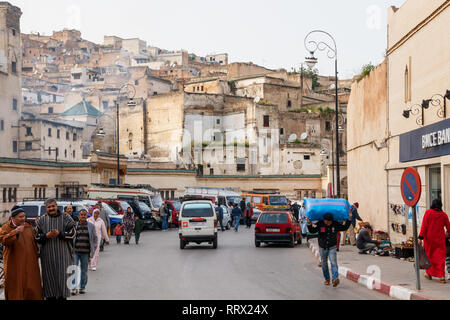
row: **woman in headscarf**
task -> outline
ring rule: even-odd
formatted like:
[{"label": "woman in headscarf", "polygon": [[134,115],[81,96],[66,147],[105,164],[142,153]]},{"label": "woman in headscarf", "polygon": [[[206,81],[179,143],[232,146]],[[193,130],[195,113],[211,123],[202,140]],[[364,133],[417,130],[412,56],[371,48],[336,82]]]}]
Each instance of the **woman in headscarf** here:
[{"label": "woman in headscarf", "polygon": [[97,237],[97,245],[91,261],[91,269],[96,272],[96,269],[98,262],[100,250],[100,244],[103,236],[104,240],[105,238],[106,244],[109,244],[109,239],[104,221],[100,218],[100,210],[96,208],[93,212],[93,216],[86,221],[92,223],[95,227],[95,229]]},{"label": "woman in headscarf", "polygon": [[446,243],[446,235],[445,228],[449,233],[450,229],[450,222],[446,213],[442,211],[442,203],[440,199],[433,200],[433,202],[430,210],[426,211],[423,221],[419,238],[420,239],[419,243],[422,245],[424,242],[424,248],[432,266],[426,270],[425,278],[431,281],[433,277],[439,278],[439,282],[446,284],[445,275]]},{"label": "woman in headscarf", "polygon": [[124,244],[129,245],[130,240],[133,234],[133,233],[135,226],[135,215],[132,211],[130,207],[128,207],[126,212],[123,218],[124,232]]}]

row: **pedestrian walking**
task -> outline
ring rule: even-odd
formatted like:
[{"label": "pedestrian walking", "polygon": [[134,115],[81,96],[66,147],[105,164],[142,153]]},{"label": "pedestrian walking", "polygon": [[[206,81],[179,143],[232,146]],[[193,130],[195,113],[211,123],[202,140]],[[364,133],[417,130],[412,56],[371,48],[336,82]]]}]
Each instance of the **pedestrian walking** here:
[{"label": "pedestrian walking", "polygon": [[424,248],[432,266],[426,270],[425,278],[431,281],[433,277],[439,278],[439,282],[446,284],[445,273],[446,247],[446,235],[445,228],[450,233],[450,222],[446,213],[442,211],[442,203],[440,199],[436,199],[432,203],[430,210],[426,211],[423,221],[419,238],[420,239],[419,244],[424,244]]},{"label": "pedestrian walking", "polygon": [[301,226],[302,237],[308,240],[310,240],[307,238],[308,232],[308,223],[306,217],[306,211],[303,203],[302,205],[299,209],[299,215]]},{"label": "pedestrian walking", "polygon": [[135,225],[134,229],[135,237],[135,242],[137,246],[139,244],[140,236],[142,232],[144,227],[144,223],[143,220],[139,219],[139,217],[137,216],[135,216]]},{"label": "pedestrian walking", "polygon": [[240,203],[239,206],[241,210],[242,214],[240,220],[242,220],[244,224],[245,220],[246,208],[246,198],[243,198]]},{"label": "pedestrian walking", "polygon": [[223,220],[224,216],[224,211],[222,207],[216,202],[216,206],[215,210],[217,215],[217,218],[221,228],[221,231],[224,232]]},{"label": "pedestrian walking", "polygon": [[100,210],[96,209],[95,209],[93,213],[93,216],[88,219],[88,221],[94,225],[97,237],[97,246],[95,251],[91,260],[91,267],[92,271],[96,271],[96,266],[97,268],[99,258],[100,250],[100,245],[103,237],[104,241],[105,239],[106,244],[109,244],[109,239],[104,221],[100,218]]},{"label": "pedestrian walking", "polygon": [[74,221],[75,222],[79,221],[78,220],[78,216],[77,218],[74,214],[74,210],[72,205],[69,205],[64,208],[64,213],[69,215]]},{"label": "pedestrian walking", "polygon": [[124,244],[128,246],[133,233],[135,225],[135,215],[132,211],[130,207],[128,207],[126,213],[123,218],[124,232]]},{"label": "pedestrian walking", "polygon": [[[100,212],[100,217],[103,221],[105,224],[106,229],[108,237],[111,233],[110,232],[110,219],[108,214],[104,208],[102,202],[99,201],[96,205],[96,207]],[[105,240],[102,236],[100,247],[100,252],[103,252],[104,250],[104,246]]]},{"label": "pedestrian walking", "polygon": [[292,204],[293,213],[295,218],[299,221],[300,219],[300,206],[296,201],[293,206]]},{"label": "pedestrian walking", "polygon": [[325,280],[324,284],[327,286],[330,285],[330,276],[328,260],[330,260],[332,276],[332,281],[333,287],[337,287],[340,283],[339,277],[337,257],[337,233],[348,229],[351,223],[352,214],[350,213],[347,221],[345,225],[335,222],[332,214],[326,214],[323,221],[319,221],[317,225],[313,226],[310,220],[306,217],[308,224],[308,229],[311,234],[319,233],[318,239],[320,256],[321,256],[321,261],[322,269]]},{"label": "pedestrian walking", "polygon": [[361,254],[365,254],[375,248],[381,244],[379,241],[373,240],[372,239],[372,235],[371,235],[373,230],[371,226],[369,225],[365,225],[360,231],[358,235],[357,243],[357,247],[360,251],[358,252]]},{"label": "pedestrian walking", "polygon": [[88,212],[82,209],[79,213],[79,220],[75,226],[76,233],[74,239],[74,264],[76,267],[75,279],[73,280],[72,295],[82,294],[86,294],[86,287],[88,280],[88,273],[89,259],[94,256],[99,243],[95,225],[92,222],[88,221]]},{"label": "pedestrian walking", "polygon": [[246,224],[247,228],[251,228],[252,224],[252,219],[254,212],[252,207],[250,203],[247,204],[246,215]]},{"label": "pedestrian walking", "polygon": [[168,212],[169,211],[167,207],[163,203],[160,208],[160,216],[162,220],[162,231],[164,231],[164,232],[168,230],[167,222]]},{"label": "pedestrian walking", "polygon": [[238,232],[241,216],[243,215],[242,212],[241,208],[237,205],[239,204],[235,204],[233,209],[232,212],[232,217],[234,221],[235,225],[235,232]]},{"label": "pedestrian walking", "polygon": [[117,244],[121,244],[121,240],[123,233],[124,225],[123,227],[122,223],[118,223],[115,228],[114,231],[114,236],[116,236],[116,238]]},{"label": "pedestrian walking", "polygon": [[[355,233],[356,223],[357,220],[362,222],[363,221],[358,212],[359,207],[359,203],[355,202],[352,206],[350,210],[352,214],[352,221],[351,225],[348,230],[349,239],[352,246],[356,246],[356,237]],[[343,232],[341,245],[345,245],[346,244],[347,232],[348,231],[344,232]]]},{"label": "pedestrian walking", "polygon": [[43,297],[48,300],[65,300],[71,295],[70,288],[67,284],[68,276],[68,268],[73,265],[73,239],[75,235],[75,223],[70,216],[62,213],[58,209],[57,202],[53,199],[48,199],[45,203],[47,213],[38,220],[37,224],[36,241],[41,244],[40,253],[43,287]]},{"label": "pedestrian walking", "polygon": [[38,249],[35,240],[33,227],[26,222],[26,217],[25,212],[21,209],[17,209],[12,212],[10,220],[0,229],[0,242],[3,246],[4,281],[4,292],[5,300],[42,300],[41,276],[38,259]]}]

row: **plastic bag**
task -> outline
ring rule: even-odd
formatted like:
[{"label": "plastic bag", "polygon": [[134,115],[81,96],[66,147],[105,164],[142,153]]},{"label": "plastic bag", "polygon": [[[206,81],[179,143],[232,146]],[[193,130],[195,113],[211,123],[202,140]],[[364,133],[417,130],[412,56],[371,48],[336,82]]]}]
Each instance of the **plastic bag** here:
[{"label": "plastic bag", "polygon": [[342,222],[348,220],[351,207],[350,203],[344,199],[310,199],[306,198],[303,199],[305,206],[306,215],[310,221],[319,221],[323,220],[326,214],[332,214],[335,221]]},{"label": "plastic bag", "polygon": [[418,247],[419,255],[419,268],[422,270],[426,270],[430,268],[431,268],[432,265],[431,264],[423,246],[419,245]]}]

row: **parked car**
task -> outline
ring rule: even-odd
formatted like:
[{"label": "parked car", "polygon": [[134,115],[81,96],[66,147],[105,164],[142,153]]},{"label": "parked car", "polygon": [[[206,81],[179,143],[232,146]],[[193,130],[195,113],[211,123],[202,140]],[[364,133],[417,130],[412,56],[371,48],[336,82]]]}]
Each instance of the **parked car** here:
[{"label": "parked car", "polygon": [[169,226],[178,227],[178,219],[181,207],[181,201],[177,200],[166,200],[164,203],[164,205],[168,206],[171,211],[171,215],[168,220]]},{"label": "parked car", "polygon": [[290,247],[294,247],[296,243],[302,244],[301,226],[294,216],[289,212],[263,212],[258,219],[255,228],[255,246],[260,247],[262,243],[287,243]]},{"label": "parked car", "polygon": [[253,208],[252,224],[256,224],[257,221],[259,217],[262,213],[262,211],[256,208]]},{"label": "parked car", "polygon": [[[35,201],[26,201],[17,203],[12,209],[13,210],[20,208],[24,210],[27,218],[27,222],[34,226],[36,225],[36,219],[46,214],[47,213],[45,205],[45,201],[41,200],[37,200]],[[88,208],[83,202],[79,201],[57,201],[58,209],[61,212],[63,212],[65,207],[69,205],[73,207],[75,216],[76,216],[81,209],[88,210]]]},{"label": "parked car", "polygon": [[[105,202],[102,202],[102,207],[106,212],[109,216],[110,220],[110,227],[111,233],[112,233],[115,227],[119,222],[122,223],[123,219],[123,215],[118,214],[112,207]],[[98,202],[97,200],[84,200],[81,202],[87,206],[91,207],[95,206]],[[77,215],[78,217],[78,213],[77,211]]]},{"label": "parked car", "polygon": [[97,200],[99,201],[108,204],[111,208],[117,212],[117,214],[123,215],[127,212],[127,208],[130,207],[132,207],[126,202],[128,201],[120,200]]},{"label": "parked car", "polygon": [[191,201],[184,201],[182,204],[179,219],[179,227],[180,249],[184,249],[188,244],[193,243],[201,244],[206,242],[213,245],[213,249],[217,249],[218,243],[218,231],[217,226],[218,222],[214,206],[211,201],[201,200],[193,200]]},{"label": "parked car", "polygon": [[162,223],[161,218],[153,212],[152,211],[149,206],[145,203],[140,201],[129,201],[128,203],[131,207],[133,211],[139,218],[141,220],[144,222],[144,228],[152,230],[159,229],[161,229]]}]

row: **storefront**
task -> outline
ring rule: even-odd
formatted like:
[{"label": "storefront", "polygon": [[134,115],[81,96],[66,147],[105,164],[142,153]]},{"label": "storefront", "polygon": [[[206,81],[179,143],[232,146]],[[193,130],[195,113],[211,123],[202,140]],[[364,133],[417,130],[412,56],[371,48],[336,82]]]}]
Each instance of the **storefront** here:
[{"label": "storefront", "polygon": [[[389,182],[389,223],[391,239],[396,243],[400,243],[408,240],[412,235],[412,213],[409,207],[405,206],[400,196],[399,180],[403,172],[406,167],[415,167],[418,171],[422,181],[422,196],[417,207],[419,225],[420,227],[425,211],[430,208],[431,204],[434,199],[441,199],[444,204],[444,209],[448,212],[450,208],[450,190],[450,118],[424,127],[402,134],[399,138],[399,164],[388,168]],[[449,186],[446,190],[445,186]]]}]

